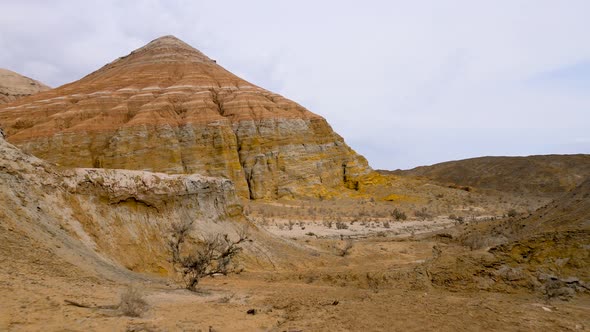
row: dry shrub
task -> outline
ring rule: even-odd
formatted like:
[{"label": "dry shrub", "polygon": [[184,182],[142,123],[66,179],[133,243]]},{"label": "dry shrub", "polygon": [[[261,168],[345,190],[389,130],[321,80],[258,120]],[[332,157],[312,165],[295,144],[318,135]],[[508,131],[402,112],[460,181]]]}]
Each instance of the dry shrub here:
[{"label": "dry shrub", "polygon": [[148,309],[148,305],[138,288],[130,286],[120,295],[120,302],[118,308],[121,313],[126,316],[133,317],[138,317]]},{"label": "dry shrub", "polygon": [[348,229],[349,228],[347,224],[341,221],[337,221],[336,224],[336,228],[340,230],[344,229]]},{"label": "dry shrub", "polygon": [[239,232],[237,241],[231,240],[228,234],[219,234],[205,238],[201,240],[198,247],[188,248],[188,254],[183,256],[183,248],[187,241],[192,224],[192,222],[185,222],[183,223],[176,223],[172,225],[171,233],[168,246],[171,256],[171,261],[174,266],[181,274],[186,284],[186,288],[192,291],[196,291],[199,280],[207,276],[211,277],[217,274],[226,275],[230,273],[237,273],[241,272],[233,265],[233,260],[242,250],[240,244],[248,239],[248,230],[246,226]]},{"label": "dry shrub", "polygon": [[397,221],[401,220],[405,220],[407,219],[407,215],[402,211],[398,210],[400,209],[395,208],[391,213],[391,214]]}]

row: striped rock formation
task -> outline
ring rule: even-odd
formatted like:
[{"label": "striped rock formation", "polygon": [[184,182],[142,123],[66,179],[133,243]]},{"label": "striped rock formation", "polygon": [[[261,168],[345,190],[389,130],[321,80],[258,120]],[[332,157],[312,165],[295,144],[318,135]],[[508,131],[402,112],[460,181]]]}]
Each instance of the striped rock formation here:
[{"label": "striped rock formation", "polygon": [[0,68],[0,104],[8,103],[23,97],[35,94],[41,91],[45,91],[51,88],[40,82],[6,69]]},{"label": "striped rock formation", "polygon": [[286,196],[316,196],[328,190],[356,186],[355,178],[370,171],[367,161],[346,145],[341,137],[333,131],[324,118],[283,97],[256,86],[234,75],[200,52],[173,36],[166,36],[155,40],[77,81],[0,107],[0,127],[4,129],[8,141],[39,157],[65,166],[131,169],[170,173],[197,173],[209,176],[221,176],[232,180],[239,195],[253,199],[274,199]]}]

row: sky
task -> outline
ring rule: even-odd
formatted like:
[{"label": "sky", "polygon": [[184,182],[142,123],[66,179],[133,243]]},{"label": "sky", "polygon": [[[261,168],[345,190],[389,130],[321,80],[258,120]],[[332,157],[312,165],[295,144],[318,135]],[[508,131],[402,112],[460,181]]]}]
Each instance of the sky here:
[{"label": "sky", "polygon": [[172,34],[200,50],[225,68],[248,81],[293,100],[325,118],[353,149],[366,157],[374,169],[404,169],[446,161],[489,155],[520,155],[590,153],[590,18],[590,1],[453,0],[379,1],[163,1],[66,1],[0,0],[0,66],[41,81],[53,87],[74,81],[160,36]]}]

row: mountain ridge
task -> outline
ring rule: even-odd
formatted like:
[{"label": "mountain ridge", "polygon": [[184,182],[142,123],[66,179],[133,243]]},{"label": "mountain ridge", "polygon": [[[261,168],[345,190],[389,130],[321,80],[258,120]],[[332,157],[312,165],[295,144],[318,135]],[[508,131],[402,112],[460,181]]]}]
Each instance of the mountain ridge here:
[{"label": "mountain ridge", "polygon": [[552,154],[547,155],[517,156],[513,157],[503,156],[490,156],[451,161],[425,166],[418,167],[408,170],[378,171],[387,174],[393,174],[401,176],[420,177],[446,184],[528,194],[559,195],[574,188],[590,176],[590,154]]}]

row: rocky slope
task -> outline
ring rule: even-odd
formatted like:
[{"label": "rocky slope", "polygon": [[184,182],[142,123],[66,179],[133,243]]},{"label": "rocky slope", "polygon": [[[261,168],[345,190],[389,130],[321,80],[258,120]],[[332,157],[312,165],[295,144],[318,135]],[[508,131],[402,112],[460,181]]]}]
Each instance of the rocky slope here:
[{"label": "rocky slope", "polygon": [[125,274],[121,266],[133,271],[157,273],[167,276],[170,272],[166,247],[171,223],[192,220],[194,227],[192,233],[194,238],[220,233],[235,234],[245,222],[241,213],[241,208],[232,183],[227,179],[203,177],[196,175],[172,175],[139,171],[94,169],[72,169],[60,170],[37,158],[23,153],[0,137],[0,237],[5,239],[0,247],[0,259],[4,262],[12,262],[20,256],[9,243],[24,245],[32,249],[37,248],[40,257],[48,253],[84,270],[98,271],[100,275]]},{"label": "rocky slope", "polygon": [[523,157],[485,157],[446,162],[428,166],[419,167],[409,170],[399,170],[390,173],[406,176],[421,177],[447,184],[480,188],[516,193],[546,195],[557,197],[579,185],[582,181],[590,176],[590,155],[583,154],[575,155],[543,155]]},{"label": "rocky slope", "polygon": [[8,103],[23,97],[31,95],[43,91],[49,90],[49,87],[40,82],[18,74],[12,71],[6,69],[0,68],[0,104]]},{"label": "rocky slope", "polygon": [[323,118],[295,103],[243,80],[227,71],[199,51],[172,36],[157,39],[76,82],[0,107],[0,123],[10,142],[39,157],[65,166],[132,169],[162,172],[170,174],[185,173],[224,177],[233,180],[239,195],[255,199],[271,199],[280,197],[318,195],[327,190],[356,186],[355,178],[370,171],[366,160],[348,147]]},{"label": "rocky slope", "polygon": [[472,288],[507,291],[511,292],[521,289],[537,291],[550,298],[555,297],[568,299],[577,292],[590,292],[590,253],[589,249],[590,237],[590,177],[571,191],[529,215],[481,224],[470,225],[458,238],[459,242],[468,245],[473,251],[466,253],[451,249],[445,250],[428,266],[428,271],[435,285],[454,288]]}]

